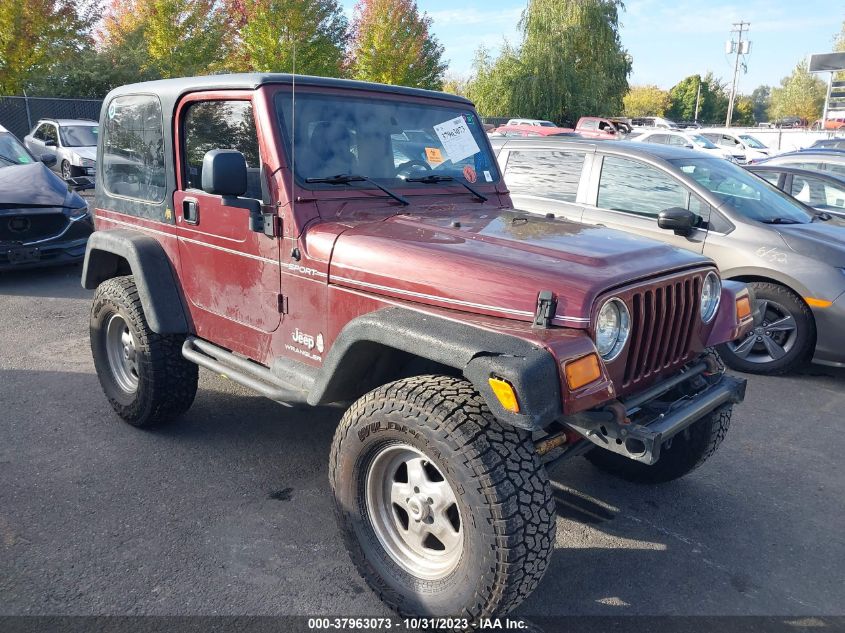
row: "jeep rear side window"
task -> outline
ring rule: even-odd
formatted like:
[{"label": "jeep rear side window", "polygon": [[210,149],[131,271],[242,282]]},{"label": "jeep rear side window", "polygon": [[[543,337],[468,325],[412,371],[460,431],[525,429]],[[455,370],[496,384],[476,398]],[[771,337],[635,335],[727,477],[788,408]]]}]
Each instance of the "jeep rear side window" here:
[{"label": "jeep rear side window", "polygon": [[215,100],[191,103],[184,117],[184,140],[185,146],[184,175],[186,188],[201,189],[202,165],[206,152],[216,149],[233,149],[243,153],[247,164],[247,190],[244,196],[249,198],[262,199],[260,179],[260,161],[257,135],[251,102],[239,100],[226,101]]},{"label": "jeep rear side window", "polygon": [[633,160],[605,155],[601,173],[597,204],[599,208],[621,211],[656,219],[657,215],[662,211],[674,207],[687,208],[689,196],[687,189],[659,170],[649,165]]},{"label": "jeep rear side window", "polygon": [[117,96],[109,103],[103,135],[103,154],[102,158],[105,189],[113,194],[138,200],[158,203],[163,201],[166,189],[163,128],[160,102],[156,96],[146,95]]},{"label": "jeep rear side window", "polygon": [[575,202],[586,154],[581,152],[545,150],[547,151],[514,151],[510,153],[505,171],[506,181],[509,188],[515,194],[531,195],[559,200],[566,202]]}]

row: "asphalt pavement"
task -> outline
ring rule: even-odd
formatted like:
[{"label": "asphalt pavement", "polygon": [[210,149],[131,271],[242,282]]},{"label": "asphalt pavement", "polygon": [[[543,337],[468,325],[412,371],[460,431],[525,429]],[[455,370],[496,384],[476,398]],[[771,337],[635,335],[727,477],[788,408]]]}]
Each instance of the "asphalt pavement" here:
[{"label": "asphalt pavement", "polygon": [[[343,412],[339,407],[285,409],[202,369],[199,394],[192,409],[179,421],[155,432],[133,429],[116,418],[102,393],[93,368],[88,345],[88,314],[92,293],[79,287],[80,267],[0,274],[0,614],[218,614],[383,615],[387,611],[359,578],[339,541],[325,467],[333,431]],[[557,545],[550,573],[515,615],[836,615],[845,613],[845,507],[843,503],[845,435],[845,372],[815,367],[801,376],[750,378],[747,401],[735,409],[732,428],[720,451],[705,466],[679,482],[650,487],[627,484],[597,472],[582,457],[553,469],[559,516]]]}]

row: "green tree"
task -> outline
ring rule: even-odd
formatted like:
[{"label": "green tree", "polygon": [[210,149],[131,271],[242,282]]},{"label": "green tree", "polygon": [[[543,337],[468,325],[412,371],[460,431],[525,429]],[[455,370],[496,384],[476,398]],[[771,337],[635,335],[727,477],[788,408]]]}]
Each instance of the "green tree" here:
[{"label": "green tree", "polygon": [[297,73],[334,77],[342,75],[348,28],[348,22],[336,0],[227,0],[225,13],[228,22],[233,25],[226,38],[226,58],[222,66],[230,71],[291,72],[294,68],[294,44]]},{"label": "green tree", "polygon": [[[669,90],[670,106],[667,111],[669,118],[681,121],[695,119],[696,102],[698,98],[699,102],[698,122],[713,123],[723,122],[726,117],[729,99],[725,92],[724,84],[710,72],[705,75],[690,75]],[[700,98],[698,97],[699,85],[701,89]]]},{"label": "green tree", "polygon": [[473,64],[473,75],[466,88],[466,96],[473,101],[477,109],[482,116],[493,117],[502,117],[514,115],[516,111],[512,99],[515,89],[515,83],[521,72],[518,53],[505,41],[499,56],[494,60],[486,48],[481,47],[477,50]]},{"label": "green tree", "polygon": [[781,118],[787,116],[798,116],[812,122],[821,116],[827,89],[825,82],[815,75],[809,73],[806,60],[801,60],[790,75],[782,79],[780,87],[772,88],[771,105],[771,114],[773,118]]},{"label": "green tree", "polygon": [[442,59],[443,47],[431,33],[431,18],[425,13],[420,15],[415,0],[359,0],[355,6],[349,55],[349,69],[352,76],[362,80],[432,89],[440,89],[447,64]]},{"label": "green tree", "polygon": [[631,59],[621,44],[619,33],[619,10],[622,5],[620,0],[530,0],[520,23],[523,39],[519,54],[519,74],[514,81],[513,105],[521,116],[552,119],[560,122],[573,121],[584,115],[613,115],[622,112],[624,95],[628,92],[628,77],[631,71]]},{"label": "green tree", "polygon": [[755,88],[750,97],[752,104],[753,116],[756,122],[764,122],[769,120],[769,110],[771,103],[771,87],[767,85],[762,85]]},{"label": "green tree", "polygon": [[144,30],[150,66],[156,69],[162,77],[190,76],[205,73],[220,60],[224,24],[215,0],[145,0],[144,7],[148,12],[145,17]]},{"label": "green tree", "polygon": [[754,105],[750,96],[740,96],[736,101],[734,108],[732,119],[732,125],[739,126],[754,126],[755,122],[754,113]]},{"label": "green tree", "polygon": [[646,85],[644,86],[632,86],[623,99],[624,110],[624,114],[629,117],[656,116],[663,116],[670,104],[669,95],[667,91],[662,90],[654,85]]},{"label": "green tree", "polygon": [[90,8],[87,3],[73,0],[3,0],[0,4],[0,94],[14,95],[22,92],[33,78],[50,74],[54,67],[64,60],[77,59],[82,48],[91,41],[88,27]]}]

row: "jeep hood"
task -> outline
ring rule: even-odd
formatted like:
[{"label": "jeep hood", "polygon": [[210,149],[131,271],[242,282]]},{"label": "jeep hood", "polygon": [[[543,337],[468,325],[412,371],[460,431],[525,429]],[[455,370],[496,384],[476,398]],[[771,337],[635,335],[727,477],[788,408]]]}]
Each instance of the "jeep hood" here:
[{"label": "jeep hood", "polygon": [[464,215],[396,215],[385,220],[355,225],[342,233],[334,244],[328,282],[398,299],[511,319],[532,320],[538,295],[541,290],[552,290],[558,298],[556,324],[577,327],[589,327],[593,302],[604,292],[646,278],[711,263],[701,256],[649,239],[601,227],[587,225],[509,210],[478,210]]}]

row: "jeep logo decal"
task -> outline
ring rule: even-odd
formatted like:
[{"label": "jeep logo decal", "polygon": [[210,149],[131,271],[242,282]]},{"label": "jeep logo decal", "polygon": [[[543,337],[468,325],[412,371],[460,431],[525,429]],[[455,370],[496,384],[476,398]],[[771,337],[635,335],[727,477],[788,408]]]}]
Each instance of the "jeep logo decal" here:
[{"label": "jeep logo decal", "polygon": [[292,334],[293,341],[301,345],[309,350],[313,349],[315,345],[315,341],[313,336],[306,334],[302,332],[297,328]]}]

